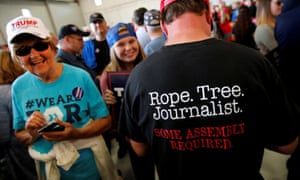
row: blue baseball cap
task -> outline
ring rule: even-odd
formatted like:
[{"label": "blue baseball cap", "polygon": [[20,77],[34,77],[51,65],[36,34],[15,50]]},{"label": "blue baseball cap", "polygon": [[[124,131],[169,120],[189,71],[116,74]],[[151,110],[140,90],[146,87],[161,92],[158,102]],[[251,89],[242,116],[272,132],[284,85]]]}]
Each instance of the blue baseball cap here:
[{"label": "blue baseball cap", "polygon": [[109,29],[106,36],[106,39],[108,43],[109,47],[111,47],[119,40],[126,37],[130,36],[134,36],[136,39],[136,34],[134,30],[134,28],[131,24],[125,23],[119,23]]}]

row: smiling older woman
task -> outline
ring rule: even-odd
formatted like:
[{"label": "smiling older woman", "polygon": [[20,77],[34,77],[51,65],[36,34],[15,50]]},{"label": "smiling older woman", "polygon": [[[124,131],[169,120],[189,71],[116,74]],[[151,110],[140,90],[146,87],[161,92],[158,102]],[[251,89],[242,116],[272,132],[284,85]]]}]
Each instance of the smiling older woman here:
[{"label": "smiling older woman", "polygon": [[[95,180],[104,179],[118,179],[117,172],[113,165],[101,134],[111,127],[111,117],[107,108],[97,88],[92,79],[86,71],[73,66],[55,61],[56,48],[51,39],[51,36],[41,20],[35,17],[24,17],[20,16],[10,21],[7,25],[8,42],[11,49],[14,60],[21,64],[23,68],[27,70],[25,74],[19,77],[12,85],[12,96],[14,121],[13,126],[15,133],[19,140],[29,145],[29,149],[30,155],[40,164],[36,168],[41,170],[38,176],[46,176],[47,179],[87,179]],[[64,126],[64,129],[60,131],[38,133],[38,130],[55,120],[60,126]]]}]

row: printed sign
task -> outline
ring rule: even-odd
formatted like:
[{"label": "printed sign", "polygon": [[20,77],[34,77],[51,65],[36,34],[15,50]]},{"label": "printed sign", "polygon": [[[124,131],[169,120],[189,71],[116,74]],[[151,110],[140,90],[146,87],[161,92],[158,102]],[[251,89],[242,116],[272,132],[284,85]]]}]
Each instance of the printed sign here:
[{"label": "printed sign", "polygon": [[129,76],[130,72],[107,72],[108,82],[108,88],[113,91],[115,97],[117,102],[112,107],[112,116],[113,120],[115,123],[118,122],[119,115],[120,109],[121,104],[125,88],[125,85]]}]

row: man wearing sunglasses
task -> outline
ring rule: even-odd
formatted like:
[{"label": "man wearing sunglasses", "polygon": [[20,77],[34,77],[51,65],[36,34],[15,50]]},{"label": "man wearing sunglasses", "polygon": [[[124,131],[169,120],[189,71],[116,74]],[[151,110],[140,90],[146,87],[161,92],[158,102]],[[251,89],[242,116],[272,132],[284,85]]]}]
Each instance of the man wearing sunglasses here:
[{"label": "man wearing sunglasses", "polygon": [[87,71],[95,82],[100,91],[100,84],[95,72],[85,64],[84,60],[81,56],[82,51],[84,44],[83,37],[87,37],[91,34],[89,32],[85,32],[78,28],[76,25],[72,24],[69,24],[62,26],[59,32],[59,48],[57,52],[56,61],[61,62],[69,64],[83,69]]},{"label": "man wearing sunglasses", "polygon": [[[300,36],[300,0],[284,0],[283,2],[284,4],[281,15],[276,18],[275,32],[275,36],[279,46],[279,60],[280,58],[279,68],[282,78],[292,99],[300,110],[300,90],[299,86],[300,78],[300,63],[299,58]],[[287,180],[300,180],[300,147],[298,147],[288,160],[287,165],[288,172]],[[299,118],[299,122],[298,126],[300,127],[300,116]]]},{"label": "man wearing sunglasses", "polygon": [[[50,34],[44,24],[39,18],[33,17],[26,17],[20,16],[9,21],[6,26],[8,42],[14,60],[22,65],[22,67],[28,71],[13,82],[12,87],[13,127],[14,128],[16,137],[22,142],[28,145],[30,155],[36,162],[39,179],[81,179],[98,180],[102,177],[108,177],[108,179],[117,179],[118,174],[114,166],[101,134],[111,127],[111,117],[105,103],[91,77],[86,71],[68,64],[57,62],[55,58],[56,54],[56,47],[53,42]],[[60,126],[65,126],[60,131],[44,132],[39,133],[38,130],[44,127],[51,122],[55,122]]]}]

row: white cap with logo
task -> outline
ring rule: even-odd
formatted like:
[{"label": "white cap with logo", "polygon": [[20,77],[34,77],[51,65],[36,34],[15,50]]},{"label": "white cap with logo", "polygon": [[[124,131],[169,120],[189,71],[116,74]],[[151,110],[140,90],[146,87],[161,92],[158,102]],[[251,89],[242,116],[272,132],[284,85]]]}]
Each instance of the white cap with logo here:
[{"label": "white cap with logo", "polygon": [[20,16],[10,21],[6,26],[7,38],[8,44],[12,43],[15,37],[16,37],[21,34],[30,34],[40,38],[44,39],[51,36],[48,30],[40,19],[35,17],[30,17]]}]

